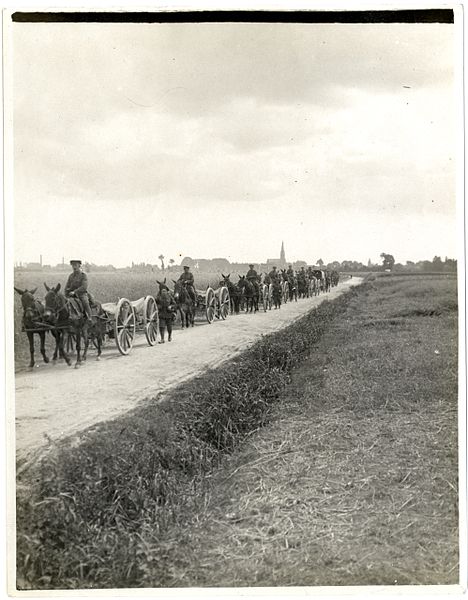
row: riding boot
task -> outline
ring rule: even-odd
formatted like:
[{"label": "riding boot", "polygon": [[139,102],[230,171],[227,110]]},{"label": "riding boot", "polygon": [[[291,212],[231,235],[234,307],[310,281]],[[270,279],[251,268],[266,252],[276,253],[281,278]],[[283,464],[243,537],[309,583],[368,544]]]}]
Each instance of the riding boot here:
[{"label": "riding boot", "polygon": [[80,301],[81,300],[86,318],[87,318],[88,324],[92,323],[91,312],[89,301],[87,293],[84,293],[79,296]]},{"label": "riding boot", "polygon": [[157,343],[161,344],[165,343],[164,339],[165,333],[165,327],[160,327],[160,338],[161,338],[159,342]]}]

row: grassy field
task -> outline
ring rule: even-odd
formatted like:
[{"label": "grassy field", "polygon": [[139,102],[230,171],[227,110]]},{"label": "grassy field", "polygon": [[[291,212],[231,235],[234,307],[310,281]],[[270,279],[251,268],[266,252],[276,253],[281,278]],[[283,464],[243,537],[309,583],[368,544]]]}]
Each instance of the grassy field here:
[{"label": "grassy field", "polygon": [[310,358],[294,372],[293,380],[280,404],[276,406],[271,425],[257,433],[215,473],[207,505],[185,528],[178,528],[164,546],[165,562],[150,562],[147,582],[163,581],[167,586],[238,586],[455,584],[458,580],[457,430],[457,310],[455,281],[441,276],[413,279],[393,277],[378,279],[364,287],[362,293],[350,300],[346,314],[327,329]]},{"label": "grassy field", "polygon": [[[156,296],[159,289],[156,280],[163,279],[162,274],[154,274],[150,272],[137,273],[116,271],[118,272],[98,272],[89,274],[89,287],[96,300],[102,303],[109,302],[116,302],[119,298],[124,297],[133,300],[149,295]],[[45,294],[44,282],[51,287],[60,283],[64,289],[69,273],[58,273],[15,271],[15,286],[21,289],[32,289],[37,288],[36,297],[42,300]],[[29,362],[29,344],[26,334],[21,331],[22,310],[20,296],[14,293],[14,316],[15,370],[21,370],[26,368]],[[213,273],[196,273],[196,287],[203,290],[209,285],[217,287],[221,278],[219,274]],[[166,273],[168,285],[172,288],[172,279],[177,279],[182,271],[175,269]],[[49,357],[53,354],[54,344],[52,337],[49,334],[46,338],[46,347]],[[36,361],[41,361],[42,357],[39,353],[39,340],[36,335]]]},{"label": "grassy field", "polygon": [[447,277],[393,277],[374,278],[332,302],[326,302],[286,330],[267,336],[227,367],[219,368],[174,391],[163,404],[151,403],[113,422],[99,425],[54,451],[32,472],[23,472],[18,489],[18,581],[21,588],[328,585],[385,584],[445,584],[458,582],[457,431],[457,316],[456,279]]}]

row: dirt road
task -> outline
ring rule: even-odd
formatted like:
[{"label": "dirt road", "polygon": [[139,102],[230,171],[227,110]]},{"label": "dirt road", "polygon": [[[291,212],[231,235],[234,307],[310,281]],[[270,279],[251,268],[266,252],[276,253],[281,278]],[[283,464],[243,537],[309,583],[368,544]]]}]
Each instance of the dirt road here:
[{"label": "dirt road", "polygon": [[50,442],[78,432],[98,422],[110,419],[134,407],[140,401],[159,394],[207,369],[212,368],[246,348],[262,335],[284,327],[326,299],[331,300],[362,280],[354,278],[341,283],[329,293],[283,305],[280,310],[232,316],[225,321],[216,321],[211,325],[201,322],[192,329],[175,332],[171,343],[149,347],[143,334],[138,335],[130,356],[121,356],[115,347],[107,344],[100,362],[96,362],[94,351],[90,351],[87,363],[80,369],[68,368],[63,361],[54,365],[41,363],[33,372],[17,374],[15,380],[15,393],[16,445],[18,459],[29,459]]}]

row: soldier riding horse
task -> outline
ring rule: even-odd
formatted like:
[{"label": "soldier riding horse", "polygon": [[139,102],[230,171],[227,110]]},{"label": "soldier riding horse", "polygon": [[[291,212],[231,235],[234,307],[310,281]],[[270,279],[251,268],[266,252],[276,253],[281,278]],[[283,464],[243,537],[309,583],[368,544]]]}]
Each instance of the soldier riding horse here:
[{"label": "soldier riding horse", "polygon": [[187,328],[191,325],[192,327],[194,326],[195,312],[195,306],[192,297],[187,289],[190,284],[187,283],[179,279],[178,281],[172,280],[174,284],[174,298],[181,317],[182,329]]},{"label": "soldier riding horse", "polygon": [[[89,344],[89,329],[93,322],[85,311],[83,306],[77,298],[67,298],[64,294],[60,292],[61,287],[60,283],[51,289],[46,283],[43,283],[47,292],[45,297],[44,322],[51,326],[51,330],[56,340],[56,348],[54,354],[54,360],[56,360],[58,352],[64,358],[68,365],[72,363],[64,349],[64,334],[66,331],[74,335],[76,343],[77,358],[75,368],[79,368],[86,357]],[[98,353],[98,358],[100,357],[102,340],[100,335],[96,335],[96,342]],[[83,354],[81,357],[81,338],[83,338],[84,344]]]},{"label": "soldier riding horse", "polygon": [[251,282],[246,279],[245,276],[239,276],[239,280],[238,285],[242,292],[242,296],[245,300],[246,306],[246,312],[249,312],[249,307],[251,312],[258,312],[259,288]]}]

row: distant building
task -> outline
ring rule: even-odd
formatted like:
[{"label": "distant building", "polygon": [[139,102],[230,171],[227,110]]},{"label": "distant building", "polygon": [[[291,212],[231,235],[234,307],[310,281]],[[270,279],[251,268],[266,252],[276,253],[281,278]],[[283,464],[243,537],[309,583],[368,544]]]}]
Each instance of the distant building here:
[{"label": "distant building", "polygon": [[284,247],[284,242],[282,241],[279,260],[278,258],[271,258],[267,259],[267,266],[271,266],[275,265],[280,268],[286,268],[287,264]]}]

